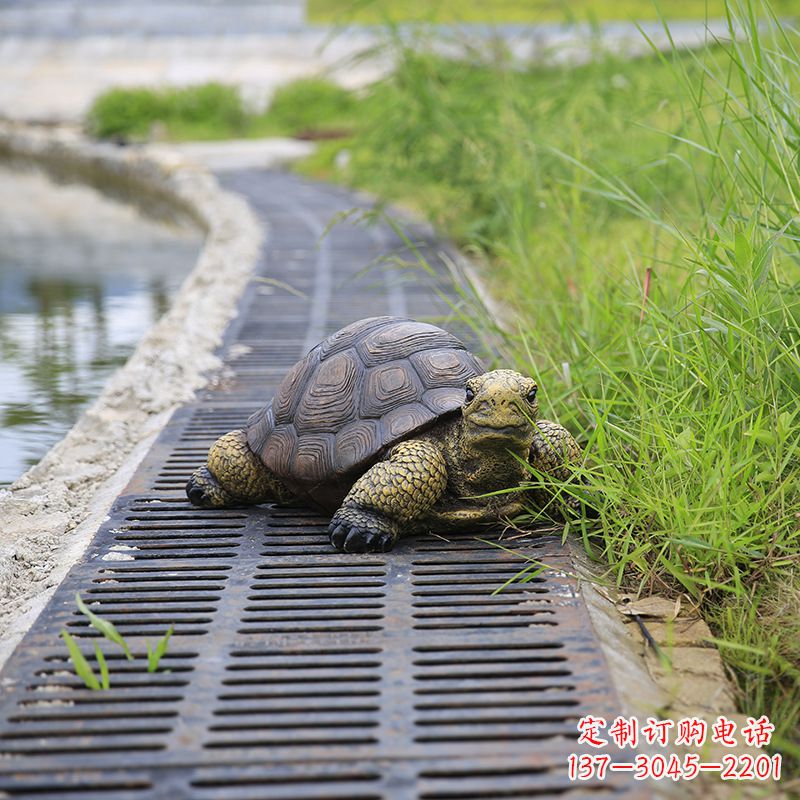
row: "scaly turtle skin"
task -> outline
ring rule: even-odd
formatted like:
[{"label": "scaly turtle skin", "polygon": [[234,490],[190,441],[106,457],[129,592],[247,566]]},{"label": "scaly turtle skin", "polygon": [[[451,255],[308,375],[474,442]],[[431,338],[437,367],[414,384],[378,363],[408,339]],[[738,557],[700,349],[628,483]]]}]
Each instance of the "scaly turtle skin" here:
[{"label": "scaly turtle skin", "polygon": [[531,490],[478,497],[531,482],[526,463],[559,481],[570,479],[570,466],[581,459],[580,448],[566,429],[553,422],[538,419],[537,386],[533,380],[509,369],[487,372],[458,339],[433,325],[391,317],[375,317],[351,324],[313,348],[286,376],[273,399],[250,419],[245,429],[228,432],[210,448],[207,465],[196,470],[187,484],[187,495],[194,505],[217,508],[301,499],[334,513],[329,528],[332,545],[348,552],[389,551],[402,533],[423,530],[458,530],[520,514],[527,500],[543,507],[555,498],[545,482]]}]

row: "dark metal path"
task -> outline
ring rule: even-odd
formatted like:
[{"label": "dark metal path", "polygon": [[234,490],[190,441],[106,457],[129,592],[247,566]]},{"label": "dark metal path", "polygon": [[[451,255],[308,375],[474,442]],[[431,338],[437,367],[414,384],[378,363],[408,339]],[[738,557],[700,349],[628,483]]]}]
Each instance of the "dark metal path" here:
[{"label": "dark metal path", "polygon": [[[317,244],[332,215],[358,203],[348,192],[273,172],[227,173],[223,183],[247,196],[271,228],[258,273],[293,286],[295,294],[255,277],[222,346],[226,369],[197,402],[176,412],[81,560],[77,563],[3,671],[0,716],[0,796],[129,800],[482,800],[599,796],[611,791],[611,783],[569,783],[566,756],[576,750],[576,720],[587,713],[612,719],[619,712],[604,661],[570,573],[569,557],[554,536],[513,541],[514,549],[553,566],[535,579],[491,593],[526,566],[524,558],[468,536],[449,541],[432,536],[403,541],[391,554],[355,556],[333,552],[325,537],[326,518],[306,509],[269,507],[221,511],[193,509],[184,499],[183,484],[217,436],[244,422],[306,348],[347,323],[366,315],[401,314],[446,323],[447,305],[432,290],[440,278],[400,280],[396,270],[365,269],[379,253],[403,247],[391,230],[339,225]],[[107,642],[112,689],[89,692],[71,670],[59,632],[67,628],[88,652],[97,635],[75,608],[75,591],[128,638],[138,658],[129,663]],[[162,670],[148,675],[143,640],[156,641],[173,622],[176,630]]]}]

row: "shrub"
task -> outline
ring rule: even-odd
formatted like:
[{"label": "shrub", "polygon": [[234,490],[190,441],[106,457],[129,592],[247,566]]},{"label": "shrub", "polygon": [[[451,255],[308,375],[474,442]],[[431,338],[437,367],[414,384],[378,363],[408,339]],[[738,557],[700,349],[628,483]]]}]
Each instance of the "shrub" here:
[{"label": "shrub", "polygon": [[357,104],[352,92],[324,79],[309,78],[298,80],[277,89],[271,101],[267,115],[276,127],[294,134],[342,125],[350,125]]},{"label": "shrub", "polygon": [[147,137],[154,122],[165,119],[168,113],[166,100],[163,94],[150,89],[134,88],[132,89],[112,89],[105,92],[95,100],[87,116],[87,127],[91,134],[101,138],[120,136],[129,137]]},{"label": "shrub", "polygon": [[87,115],[87,128],[90,133],[101,138],[117,137],[146,138],[151,136],[155,125],[163,126],[163,133],[172,138],[180,138],[187,134],[199,138],[211,138],[240,135],[244,130],[248,118],[236,88],[216,83],[178,88],[148,89],[144,88],[114,89],[105,92],[96,99]]}]

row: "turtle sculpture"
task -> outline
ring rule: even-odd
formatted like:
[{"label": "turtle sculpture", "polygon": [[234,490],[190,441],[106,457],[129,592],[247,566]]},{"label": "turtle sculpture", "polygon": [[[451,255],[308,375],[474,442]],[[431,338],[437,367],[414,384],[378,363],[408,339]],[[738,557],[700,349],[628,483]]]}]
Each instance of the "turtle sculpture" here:
[{"label": "turtle sculpture", "polygon": [[396,317],[374,317],[350,324],[313,348],[283,379],[274,398],[249,419],[245,428],[224,434],[210,449],[206,465],[195,470],[185,489],[194,506],[217,508],[303,499],[334,514],[328,530],[334,547],[349,552],[388,552],[403,533],[424,530],[458,530],[518,515],[532,498],[539,506],[553,498],[545,482],[526,492],[501,492],[532,480],[528,462],[544,475],[567,481],[571,464],[580,458],[580,448],[567,430],[552,421],[538,420],[537,386],[533,379],[507,369],[487,372],[458,338],[433,325]]}]

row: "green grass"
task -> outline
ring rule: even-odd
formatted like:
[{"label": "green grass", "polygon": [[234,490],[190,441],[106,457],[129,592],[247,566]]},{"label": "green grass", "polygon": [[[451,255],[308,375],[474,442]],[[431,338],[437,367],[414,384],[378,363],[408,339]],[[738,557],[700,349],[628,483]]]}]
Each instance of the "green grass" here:
[{"label": "green grass", "polygon": [[[372,87],[353,115],[357,133],[347,141],[326,144],[303,169],[381,193],[426,213],[465,247],[487,259],[489,285],[507,305],[504,361],[540,379],[544,416],[556,417],[578,434],[586,449],[585,479],[602,504],[597,523],[572,522],[589,551],[619,584],[648,593],[688,596],[711,623],[723,656],[740,678],[742,709],[755,717],[765,712],[779,727],[775,742],[795,772],[800,762],[800,574],[800,177],[800,59],[797,35],[768,18],[760,30],[746,4],[736,9],[743,37],[695,54],[673,53],[626,63],[609,58],[581,68],[516,70],[503,62],[454,64],[395,43],[400,63],[394,75]],[[493,325],[478,309],[464,309],[477,324]]]},{"label": "green grass", "polygon": [[[649,0],[573,0],[568,4],[546,0],[432,0],[323,0],[307,0],[309,22],[320,24],[345,23],[380,24],[387,21],[400,22],[454,22],[521,23],[626,20],[653,20],[659,18],[659,13],[669,19],[700,19],[724,16],[724,0],[665,0],[659,3]],[[773,6],[780,13],[797,14],[797,5],[790,0],[782,0]]]},{"label": "green grass", "polygon": [[85,125],[89,133],[100,138],[120,138],[136,140],[158,139],[170,141],[189,140],[211,140],[286,135],[317,135],[349,126],[356,102],[351,93],[324,79],[308,78],[293,83],[276,91],[267,110],[262,113],[254,113],[246,108],[236,87],[215,83],[177,88],[117,88],[106,91],[95,100],[87,115]]},{"label": "green grass", "polygon": [[198,138],[213,138],[213,131],[225,131],[226,135],[241,135],[245,128],[247,116],[237,90],[214,82],[202,85],[176,89],[170,88],[157,90],[145,88],[111,89],[96,99],[87,115],[87,128],[91,133],[100,137],[122,136],[134,138],[146,138],[152,136],[160,126],[162,136],[176,138],[196,131]]}]

